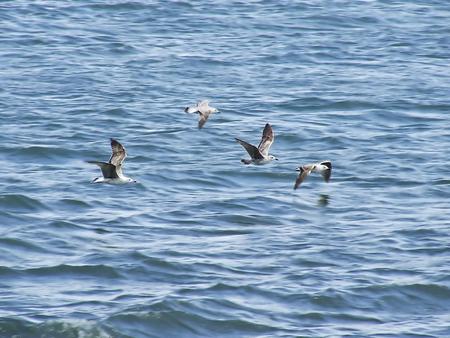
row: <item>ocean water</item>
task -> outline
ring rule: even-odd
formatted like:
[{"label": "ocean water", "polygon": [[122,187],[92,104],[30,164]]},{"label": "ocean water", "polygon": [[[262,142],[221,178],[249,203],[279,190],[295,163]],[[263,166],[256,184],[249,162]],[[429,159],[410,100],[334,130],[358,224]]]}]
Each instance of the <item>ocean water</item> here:
[{"label": "ocean water", "polygon": [[[283,337],[450,337],[450,169],[450,3],[436,0],[262,1],[31,1],[0,1],[0,338]],[[109,160],[111,136],[120,140],[129,152],[123,171],[139,183],[121,186],[90,184],[101,171],[85,160]],[[272,123],[276,139],[270,151],[280,159],[264,166],[246,166],[239,162],[248,155],[234,140],[235,136],[257,145],[266,122]],[[313,174],[296,191],[292,190],[299,165],[329,159],[334,165],[330,183]],[[197,116],[183,113],[183,107],[208,98],[222,113],[212,115],[202,130],[197,130]]]}]

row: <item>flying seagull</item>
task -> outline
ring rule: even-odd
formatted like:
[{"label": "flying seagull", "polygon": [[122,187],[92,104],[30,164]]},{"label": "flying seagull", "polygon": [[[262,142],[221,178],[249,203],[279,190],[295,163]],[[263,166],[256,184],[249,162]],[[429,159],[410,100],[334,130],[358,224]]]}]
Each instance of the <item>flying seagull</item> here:
[{"label": "flying seagull", "polygon": [[98,177],[93,179],[92,183],[100,183],[121,184],[135,182],[137,181],[123,175],[122,169],[122,165],[127,155],[124,147],[116,140],[111,138],[111,144],[112,154],[108,162],[94,161],[88,161],[86,162],[98,165],[101,169],[103,177]]},{"label": "flying seagull", "polygon": [[202,100],[204,101],[200,101],[195,105],[187,107],[183,110],[187,113],[198,113],[199,115],[198,128],[201,129],[204,125],[209,117],[211,113],[219,113],[219,110],[213,107],[209,106],[209,101],[207,100]]},{"label": "flying seagull", "polygon": [[321,174],[325,181],[327,183],[330,179],[332,168],[331,161],[323,161],[321,162],[311,164],[307,164],[297,168],[296,170],[300,172],[295,182],[294,189],[294,190],[298,188],[299,186],[311,172],[317,172]]},{"label": "flying seagull", "polygon": [[257,147],[237,138],[234,139],[243,146],[248,153],[252,159],[242,159],[241,162],[247,165],[252,163],[257,164],[264,164],[269,162],[273,160],[279,160],[274,156],[269,154],[269,150],[274,140],[274,134],[271,126],[268,122],[264,128],[261,140]]}]

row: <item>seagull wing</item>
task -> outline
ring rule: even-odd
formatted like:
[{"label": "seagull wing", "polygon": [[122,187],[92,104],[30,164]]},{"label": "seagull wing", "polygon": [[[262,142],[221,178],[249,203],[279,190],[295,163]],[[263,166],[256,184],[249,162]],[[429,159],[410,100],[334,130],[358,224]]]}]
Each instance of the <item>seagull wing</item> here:
[{"label": "seagull wing", "polygon": [[327,167],[327,169],[322,171],[321,174],[325,181],[325,182],[329,182],[331,176],[332,168],[331,161],[322,161],[324,162],[320,162],[320,164]]},{"label": "seagull wing", "polygon": [[301,167],[300,168],[300,172],[295,182],[294,189],[294,190],[298,188],[300,185],[306,178],[311,172],[314,166],[315,165],[305,165]]},{"label": "seagull wing", "polygon": [[99,161],[86,161],[89,163],[98,165],[100,167],[104,178],[110,178],[112,179],[119,178],[119,176],[116,169],[117,169],[116,166],[110,163],[103,162]]},{"label": "seagull wing", "polygon": [[209,100],[202,100],[197,103],[197,106],[199,110],[205,110],[209,109]]},{"label": "seagull wing", "polygon": [[187,113],[194,113],[198,112],[198,106],[196,105],[192,106],[190,106],[185,108],[184,111]]},{"label": "seagull wing", "polygon": [[267,156],[269,152],[269,150],[274,140],[274,134],[271,126],[268,122],[265,126],[260,143],[258,147],[259,151],[264,155]]},{"label": "seagull wing", "polygon": [[259,149],[252,145],[244,141],[237,138],[235,138],[236,141],[243,146],[251,157],[253,159],[264,159],[264,157],[259,150]]},{"label": "seagull wing", "polygon": [[127,155],[126,152],[125,148],[116,140],[111,138],[111,142],[112,154],[110,158],[109,163],[112,164],[117,167],[121,166],[123,162]]},{"label": "seagull wing", "polygon": [[199,115],[198,128],[201,129],[204,125],[209,117],[210,113],[209,112],[205,112],[199,111]]}]

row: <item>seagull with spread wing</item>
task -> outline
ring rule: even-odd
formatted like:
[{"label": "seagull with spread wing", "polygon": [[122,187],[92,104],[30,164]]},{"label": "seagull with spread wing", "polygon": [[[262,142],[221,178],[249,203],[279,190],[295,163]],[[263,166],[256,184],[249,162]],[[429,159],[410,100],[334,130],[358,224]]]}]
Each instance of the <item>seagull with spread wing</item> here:
[{"label": "seagull with spread wing", "polygon": [[204,125],[209,117],[212,113],[219,113],[219,109],[209,106],[209,101],[207,100],[202,100],[204,101],[200,101],[195,105],[187,107],[183,110],[187,113],[198,113],[199,115],[198,128],[201,129]]},{"label": "seagull with spread wing", "polygon": [[325,181],[325,182],[329,182],[331,175],[332,168],[331,161],[324,161],[316,163],[308,164],[307,164],[297,168],[296,170],[300,172],[295,182],[294,189],[294,190],[298,188],[300,185],[306,178],[311,172],[316,172],[321,174]]},{"label": "seagull with spread wing", "polygon": [[98,165],[102,171],[103,177],[98,177],[93,179],[92,183],[100,183],[121,184],[135,182],[137,181],[123,175],[122,169],[122,165],[127,155],[124,147],[116,140],[111,138],[111,144],[112,154],[108,162],[94,161],[86,161],[89,163]]},{"label": "seagull with spread wing", "polygon": [[264,164],[269,162],[273,160],[279,160],[274,156],[269,154],[269,150],[274,140],[274,134],[271,126],[268,122],[264,128],[261,140],[257,147],[237,138],[234,139],[243,146],[248,153],[252,159],[242,159],[241,162],[247,165],[252,163],[257,164]]}]

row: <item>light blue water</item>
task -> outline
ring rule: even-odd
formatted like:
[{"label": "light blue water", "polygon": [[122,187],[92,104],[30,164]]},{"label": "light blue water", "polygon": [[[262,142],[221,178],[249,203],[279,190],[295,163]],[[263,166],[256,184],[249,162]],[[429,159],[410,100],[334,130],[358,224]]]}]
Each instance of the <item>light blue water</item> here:
[{"label": "light blue water", "polygon": [[[171,337],[450,337],[450,172],[448,168],[450,141],[450,4],[444,1],[149,1],[0,1],[0,285],[0,338]],[[109,137],[117,138],[128,150],[124,172],[140,182],[134,185],[116,186],[89,184],[101,171],[85,160],[109,160]],[[257,144],[266,121],[272,124],[276,138],[271,150],[280,160],[264,166],[244,166],[239,161],[247,155],[234,136]],[[328,159],[333,162],[332,180],[326,185],[318,175],[310,176],[297,192],[292,189],[298,165]],[[195,116],[184,114],[183,107],[208,98],[222,113],[212,116],[199,132]]]}]

